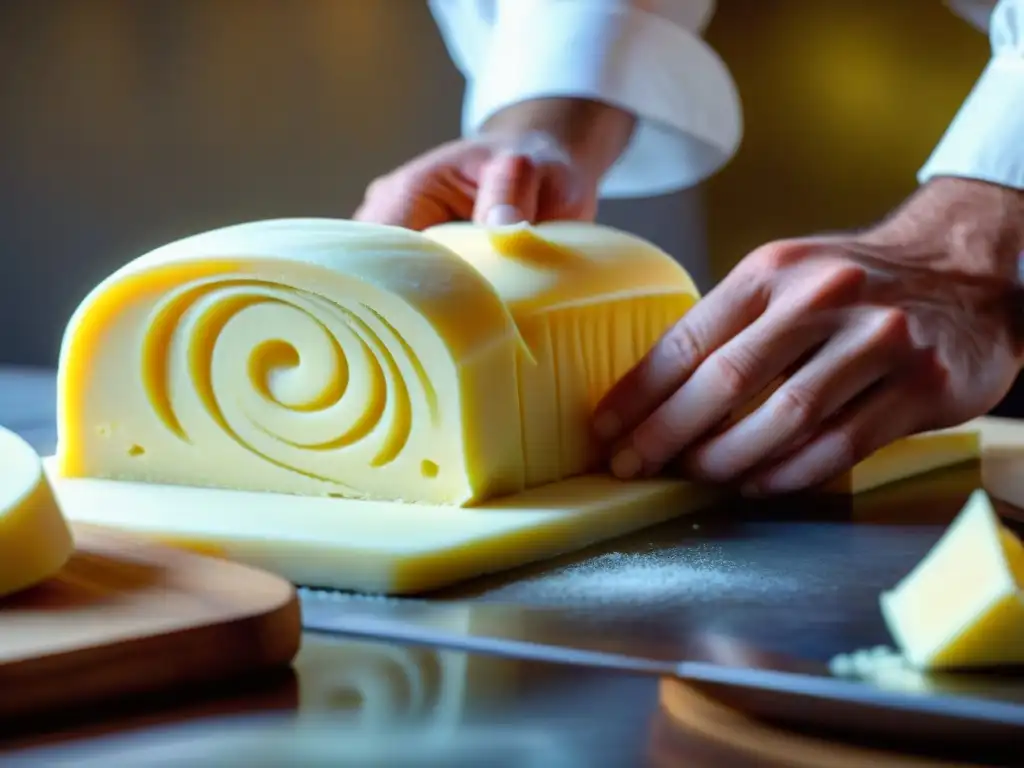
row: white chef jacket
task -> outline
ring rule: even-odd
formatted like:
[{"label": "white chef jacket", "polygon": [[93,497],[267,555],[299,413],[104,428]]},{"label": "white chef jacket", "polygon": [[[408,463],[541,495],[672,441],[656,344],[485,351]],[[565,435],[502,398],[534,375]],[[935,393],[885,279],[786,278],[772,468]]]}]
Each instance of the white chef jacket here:
[{"label": "white chef jacket", "polygon": [[[467,81],[462,118],[463,135],[473,135],[491,115],[519,101],[547,97],[578,97],[604,101],[634,113],[639,121],[632,141],[602,181],[601,196],[607,198],[657,195],[693,186],[722,168],[736,152],[742,137],[742,109],[729,69],[700,36],[714,11],[714,0],[428,0],[450,54]],[[917,176],[921,183],[938,174],[970,177],[1024,189],[1024,0],[947,0],[957,13],[991,34],[992,58],[935,150]]]}]

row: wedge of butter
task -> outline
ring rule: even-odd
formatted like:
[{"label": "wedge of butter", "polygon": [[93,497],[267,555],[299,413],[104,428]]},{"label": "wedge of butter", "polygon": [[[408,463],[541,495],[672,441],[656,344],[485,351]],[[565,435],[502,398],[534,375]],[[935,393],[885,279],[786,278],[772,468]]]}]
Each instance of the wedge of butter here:
[{"label": "wedge of butter", "polygon": [[921,562],[891,590],[881,594],[880,603],[885,621],[900,651],[912,666],[920,669],[963,668],[1024,663],[1024,544],[1001,523],[987,494],[977,489],[941,538]]},{"label": "wedge of butter", "polygon": [[0,596],[8,595],[34,585],[56,574],[68,560],[74,549],[72,534],[52,492],[39,457],[30,445],[15,433],[0,427]]},{"label": "wedge of butter", "polygon": [[144,254],[107,278],[79,305],[64,334],[58,374],[58,465],[62,478],[88,477],[295,494],[466,506],[579,474],[591,459],[588,420],[595,402],[699,297],[690,277],[668,255],[636,237],[593,225],[547,225],[493,230],[455,226],[424,233],[342,220],[298,219],[241,224],[189,237]]}]

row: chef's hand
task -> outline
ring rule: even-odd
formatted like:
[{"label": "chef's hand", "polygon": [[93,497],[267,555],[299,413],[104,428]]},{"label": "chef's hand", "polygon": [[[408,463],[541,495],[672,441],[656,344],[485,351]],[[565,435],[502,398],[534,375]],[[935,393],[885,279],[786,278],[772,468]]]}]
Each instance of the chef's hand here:
[{"label": "chef's hand", "polygon": [[[926,184],[886,221],[862,233],[776,242],[752,252],[660,340],[653,350],[608,393],[596,410],[594,429],[605,445],[613,474],[623,478],[652,475],[666,468],[700,481],[739,482],[746,493],[761,494],[799,490],[827,481],[893,440],[921,431],[955,425],[988,412],[1008,391],[1022,364],[1016,319],[1024,307],[1018,283],[1018,259],[1024,248],[1024,193],[978,181],[944,178]],[[757,397],[781,383],[762,404]]]},{"label": "chef's hand", "polygon": [[531,100],[509,107],[488,121],[478,137],[450,142],[425,153],[373,182],[354,216],[356,220],[401,226],[417,230],[452,221],[470,221],[495,226],[525,221],[566,220],[594,220],[597,207],[597,192],[600,179],[626,146],[633,131],[634,116],[603,103],[577,99],[559,98]]}]

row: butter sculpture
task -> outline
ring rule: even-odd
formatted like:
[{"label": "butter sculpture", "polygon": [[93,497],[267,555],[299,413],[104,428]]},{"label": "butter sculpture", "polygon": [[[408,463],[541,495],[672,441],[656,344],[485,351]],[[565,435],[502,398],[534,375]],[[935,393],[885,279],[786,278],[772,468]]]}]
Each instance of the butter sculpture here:
[{"label": "butter sculpture", "polygon": [[59,470],[63,477],[92,477],[299,494],[465,505],[578,474],[587,469],[588,413],[599,398],[698,297],[690,278],[670,257],[638,238],[591,225],[552,225],[493,233],[473,228],[440,228],[426,236],[396,228],[333,220],[282,220],[239,225],[197,235],[157,249],[119,269],[90,293],[71,319],[61,351],[59,382]]},{"label": "butter sculpture", "polygon": [[557,224],[489,230],[451,225],[423,233],[347,221],[283,220],[238,225],[187,238],[137,258],[97,286],[74,313],[63,340],[58,378],[58,453],[46,466],[62,505],[71,519],[132,531],[274,571],[300,584],[396,594],[415,593],[572,551],[707,506],[716,493],[676,480],[619,481],[585,474],[592,458],[588,415],[601,396],[699,296],[687,273],[668,256],[639,238],[596,225]]},{"label": "butter sculpture", "polygon": [[43,470],[41,459],[28,443],[15,433],[0,427],[0,597],[28,588],[56,574],[68,560],[74,548],[72,535]]},{"label": "butter sculpture", "polygon": [[977,490],[941,538],[921,562],[891,590],[881,594],[880,605],[887,625],[901,653],[913,667],[920,669],[962,668],[1024,663],[1024,544],[1001,523],[986,492]]}]

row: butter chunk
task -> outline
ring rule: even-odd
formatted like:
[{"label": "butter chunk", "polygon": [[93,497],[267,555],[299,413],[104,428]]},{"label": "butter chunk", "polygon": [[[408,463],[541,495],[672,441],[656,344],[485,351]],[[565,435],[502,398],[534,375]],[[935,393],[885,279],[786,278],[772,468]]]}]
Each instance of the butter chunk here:
[{"label": "butter chunk", "polygon": [[524,475],[516,385],[517,358],[522,342],[509,312],[491,285],[460,257],[419,234],[402,229],[340,220],[288,219],[235,225],[179,240],[135,259],[96,286],[74,313],[63,338],[58,375],[58,460],[61,475],[312,495],[460,505],[523,489]]},{"label": "butter chunk", "polygon": [[687,272],[666,253],[645,240],[613,228],[571,221],[488,229],[469,224],[447,224],[426,230],[424,234],[460,254],[492,284],[513,315],[526,346],[518,355],[518,384],[527,486],[532,486],[577,475],[590,468],[598,457],[589,426],[594,408],[616,381],[635,365],[668,329],[694,305],[701,296]]},{"label": "butter chunk", "polygon": [[980,459],[981,455],[981,435],[977,430],[964,428],[923,433],[902,438],[880,449],[857,464],[850,470],[826,486],[825,490],[832,493],[849,494],[862,493],[889,484],[940,469]]},{"label": "butter chunk", "polygon": [[0,427],[0,596],[8,595],[34,585],[54,575],[64,566],[74,549],[73,537],[44,472],[41,459],[27,442],[13,432]]},{"label": "butter chunk", "polygon": [[1000,522],[988,496],[983,490],[977,490],[932,550],[895,588],[880,595],[880,604],[885,621],[897,645],[912,666],[921,669],[960,668],[1024,663],[1024,544]]},{"label": "butter chunk", "polygon": [[518,567],[567,553],[684,515],[706,509],[720,499],[716,489],[676,480],[654,479],[624,482],[605,476],[582,476],[544,485],[467,508],[446,505],[428,506],[380,500],[336,499],[98,479],[61,477],[53,459],[44,462],[64,511],[70,520],[121,530],[185,548],[196,549],[278,574],[297,584],[382,594],[414,594],[442,588],[474,577]]}]

